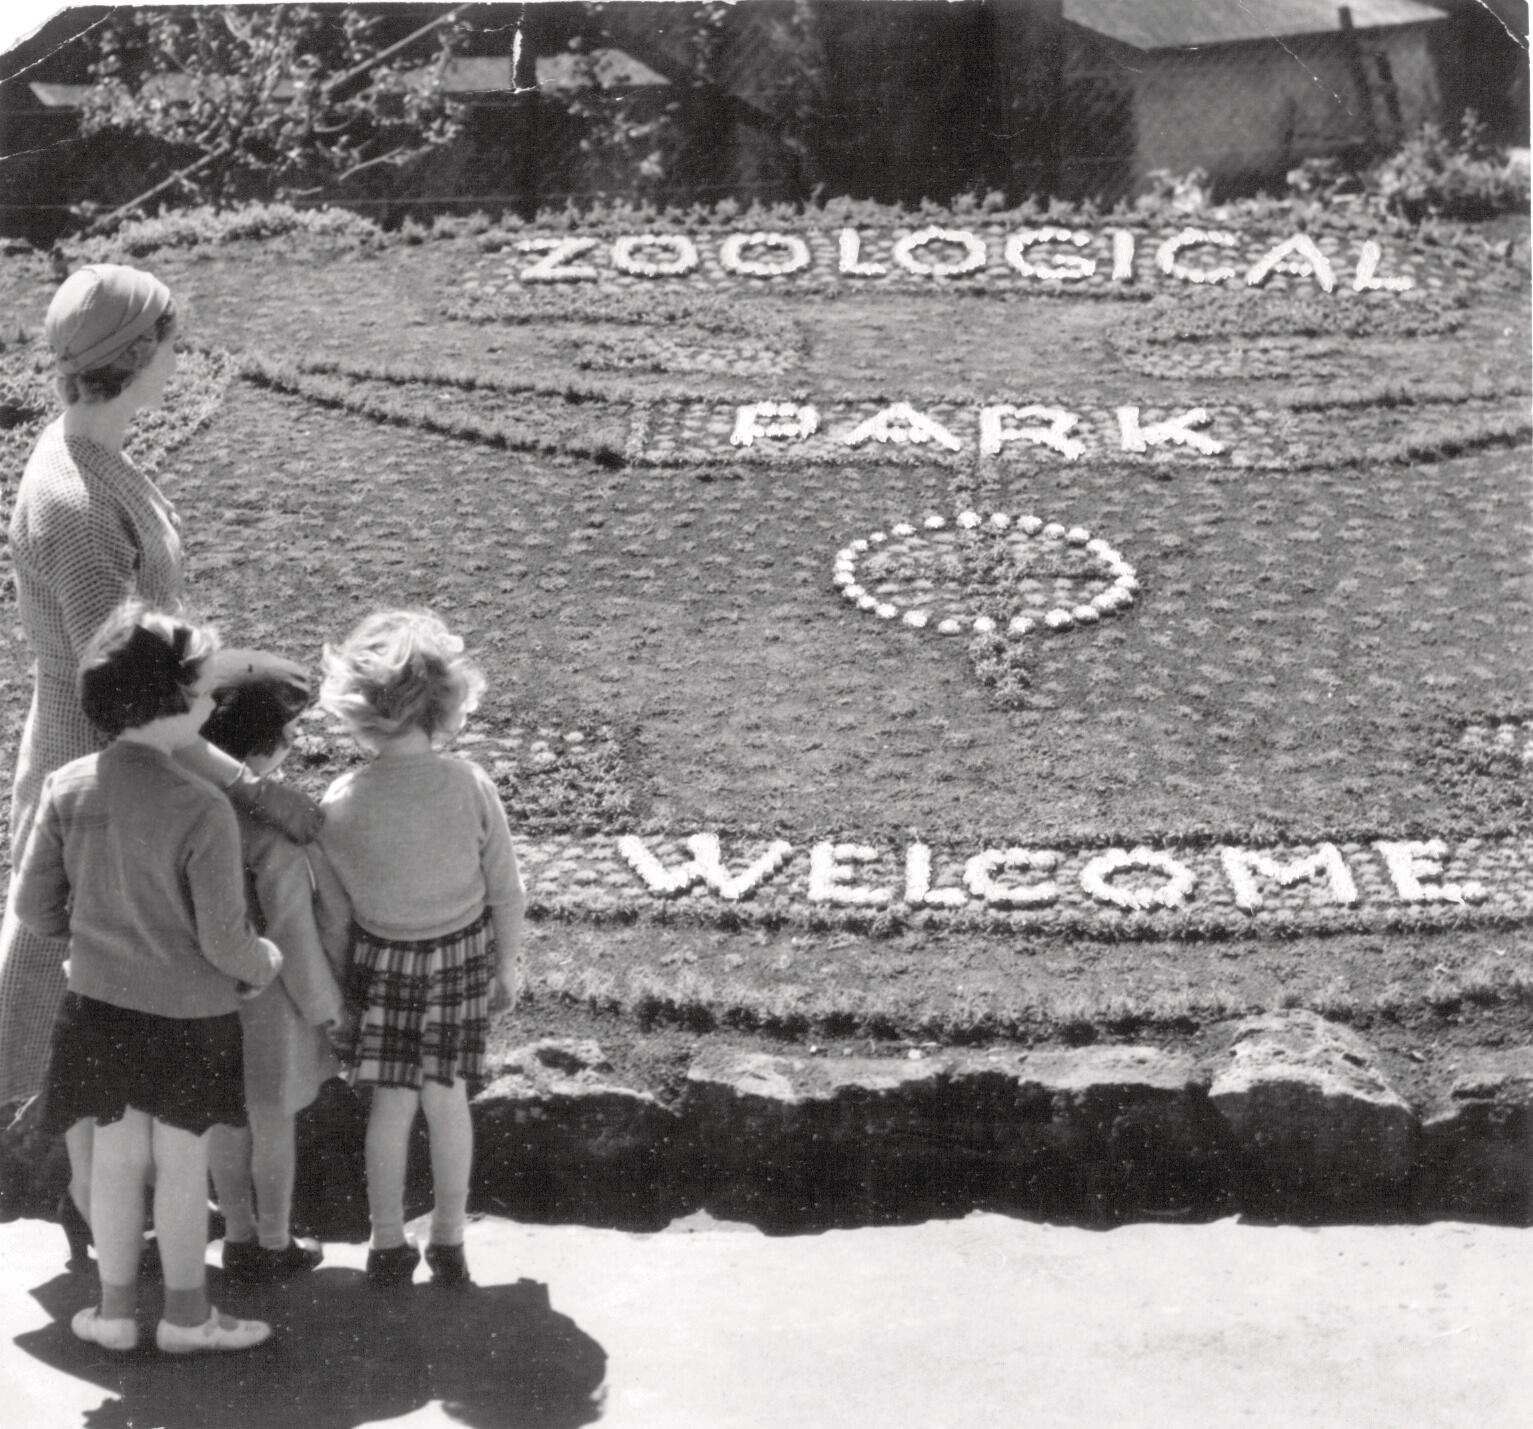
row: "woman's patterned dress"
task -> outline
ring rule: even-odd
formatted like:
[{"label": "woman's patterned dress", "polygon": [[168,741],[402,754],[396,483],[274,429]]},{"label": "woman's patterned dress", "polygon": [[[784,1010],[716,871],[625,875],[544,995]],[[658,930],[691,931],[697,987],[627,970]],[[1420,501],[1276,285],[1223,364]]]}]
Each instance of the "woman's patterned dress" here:
[{"label": "woman's patterned dress", "polygon": [[[87,439],[65,436],[61,418],[48,427],[37,442],[18,488],[10,528],[20,620],[35,656],[33,697],[17,757],[10,815],[12,867],[21,861],[45,776],[65,763],[101,748],[104,741],[81,712],[76,691],[76,667],[85,645],[116,604],[135,594],[157,609],[179,610],[182,596],[181,544],[175,511],[151,480],[124,458]],[[0,1104],[38,1092],[46,1065],[53,1021],[66,987],[62,967],[68,944],[34,935],[15,919],[8,900],[0,936]]]}]

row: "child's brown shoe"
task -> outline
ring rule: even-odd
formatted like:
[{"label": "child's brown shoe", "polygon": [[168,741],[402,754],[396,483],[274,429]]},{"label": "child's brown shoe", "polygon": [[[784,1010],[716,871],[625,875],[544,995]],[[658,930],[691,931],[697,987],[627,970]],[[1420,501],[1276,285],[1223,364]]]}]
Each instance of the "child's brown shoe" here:
[{"label": "child's brown shoe", "polygon": [[432,1275],[433,1283],[441,1287],[452,1288],[468,1285],[472,1283],[466,1260],[464,1248],[461,1244],[429,1244],[425,1252],[425,1258]]},{"label": "child's brown shoe", "polygon": [[323,1251],[318,1242],[304,1238],[294,1237],[282,1249],[270,1249],[253,1242],[224,1244],[222,1260],[226,1278],[247,1283],[269,1283],[311,1271],[323,1261]]},{"label": "child's brown shoe", "polygon": [[416,1246],[407,1243],[400,1246],[381,1249],[370,1249],[367,1256],[366,1273],[369,1285],[378,1288],[384,1288],[408,1284],[422,1255]]}]

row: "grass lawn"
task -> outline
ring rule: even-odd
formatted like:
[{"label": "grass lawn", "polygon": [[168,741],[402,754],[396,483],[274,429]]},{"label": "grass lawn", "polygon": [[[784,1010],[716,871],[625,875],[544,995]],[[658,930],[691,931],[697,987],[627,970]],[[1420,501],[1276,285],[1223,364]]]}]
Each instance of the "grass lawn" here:
[{"label": "grass lawn", "polygon": [[[1193,1045],[1220,1018],[1297,1005],[1354,1022],[1379,1040],[1408,1082],[1478,1046],[1528,1038],[1533,1005],[1528,400],[1527,237],[1506,262],[1477,242],[1385,247],[1432,278],[1406,293],[1321,291],[1309,280],[1037,295],[1019,283],[506,283],[526,257],[463,234],[382,248],[298,238],[157,252],[140,261],[171,283],[196,348],[159,434],[161,483],[182,514],[193,602],[232,639],[308,659],[378,604],[431,605],[475,647],[491,683],[462,751],[486,762],[506,795],[534,897],[531,998],[508,1035],[594,1029],[634,1075],[663,1086],[694,1040],[712,1035],[838,1048],[920,1041],[1142,1039]],[[53,283],[41,258],[4,259],[9,494],[40,412],[36,333]],[[29,693],[28,654],[12,615],[0,653],[0,714],[10,759]],[[732,445],[741,406],[768,401],[815,408],[815,432]],[[982,409],[1010,405],[1009,433],[1069,414],[1078,457],[1028,437],[981,456]],[[288,775],[317,789],[355,754],[316,718]],[[1181,432],[1127,451],[1124,407],[1144,429],[1183,416]],[[1129,571],[1131,599],[1090,606]],[[1055,631],[1047,612],[1092,609]]]}]

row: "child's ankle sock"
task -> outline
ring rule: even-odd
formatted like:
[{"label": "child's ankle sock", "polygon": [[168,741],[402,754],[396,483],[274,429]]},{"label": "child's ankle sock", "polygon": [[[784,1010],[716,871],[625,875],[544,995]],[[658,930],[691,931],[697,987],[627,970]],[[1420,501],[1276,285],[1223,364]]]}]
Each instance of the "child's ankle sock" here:
[{"label": "child's ankle sock", "polygon": [[100,1316],[104,1319],[114,1319],[129,1318],[135,1314],[137,1302],[137,1281],[131,1282],[124,1285],[115,1285],[102,1281],[101,1286]]},{"label": "child's ankle sock", "polygon": [[445,1206],[439,1204],[433,1207],[430,1226],[430,1243],[434,1245],[460,1245],[464,1242],[466,1219],[466,1196],[463,1201]]},{"label": "child's ankle sock", "polygon": [[219,1209],[223,1217],[224,1225],[223,1240],[229,1244],[246,1243],[256,1240],[257,1224],[250,1203],[242,1205],[220,1204]]},{"label": "child's ankle sock", "polygon": [[170,1324],[185,1327],[194,1327],[204,1324],[209,1317],[210,1311],[205,1284],[197,1287],[177,1290],[167,1287],[164,1294],[163,1319]]},{"label": "child's ankle sock", "polygon": [[257,1217],[257,1239],[262,1247],[269,1250],[283,1250],[291,1240],[290,1224],[286,1218],[272,1218],[262,1215]]},{"label": "child's ankle sock", "polygon": [[370,1248],[376,1250],[392,1249],[407,1244],[402,1213],[398,1220],[373,1221],[370,1240]]}]

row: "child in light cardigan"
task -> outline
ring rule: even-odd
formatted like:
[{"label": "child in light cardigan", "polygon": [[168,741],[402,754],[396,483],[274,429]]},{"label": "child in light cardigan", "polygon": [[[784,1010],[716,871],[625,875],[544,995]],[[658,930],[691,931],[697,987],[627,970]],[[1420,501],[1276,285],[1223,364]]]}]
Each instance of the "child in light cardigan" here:
[{"label": "child in light cardigan", "polygon": [[268,1324],[225,1316],[209,1303],[205,1280],[209,1128],[245,1123],[238,989],[265,987],[281,968],[281,954],[248,923],[242,889],[239,837],[233,810],[218,789],[179,766],[175,753],[195,741],[212,705],[210,659],[218,646],[214,634],[130,600],[109,617],[83,652],[77,686],[81,709],[110,742],[104,750],[67,763],[47,777],[14,890],[17,917],[45,937],[69,936],[67,990],[56,1022],[42,1095],[42,1129],[58,1134],[83,1122],[92,1132],[89,1218],[97,1251],[102,1299],[73,1316],[73,1333],[109,1351],[128,1352],[138,1344],[136,1304],[145,1186],[153,1180],[154,1221],[164,1279],[164,1306],[155,1341],[164,1353],[243,1349],[269,1337]]},{"label": "child in light cardigan", "polygon": [[503,806],[488,774],[441,747],[460,730],[483,689],[483,677],[463,653],[463,642],[427,611],[387,611],[368,618],[337,648],[326,647],[320,705],[346,722],[354,738],[375,756],[369,764],[334,781],[321,803],[326,815],[321,844],[353,904],[354,935],[346,986],[347,1001],[360,1011],[354,1051],[354,1083],[372,1090],[364,1157],[372,1232],[366,1271],[372,1285],[407,1284],[421,1255],[404,1232],[403,1194],[409,1136],[418,1111],[424,1111],[429,1131],[434,1200],[427,1260],[436,1284],[454,1286],[469,1282],[463,1244],[473,1145],[468,1093],[483,1082],[489,1013],[514,1005],[522,975],[524,895]]},{"label": "child in light cardigan", "polygon": [[[282,950],[281,978],[241,1005],[248,1128],[217,1128],[212,1141],[211,1169],[225,1228],[222,1261],[227,1278],[262,1283],[313,1270],[324,1258],[319,1242],[291,1235],[291,1218],[296,1166],[295,1114],[314,1101],[323,1082],[340,1071],[327,1036],[340,1030],[344,1011],[340,987],[326,952],[344,958],[349,917],[344,897],[320,857],[313,860],[283,833],[238,810],[249,909],[258,929]],[[282,764],[296,736],[298,720],[312,698],[304,667],[275,656],[244,652],[238,663],[221,662],[214,691],[215,710],[201,732],[209,742],[239,760],[259,778],[270,776]]]}]

